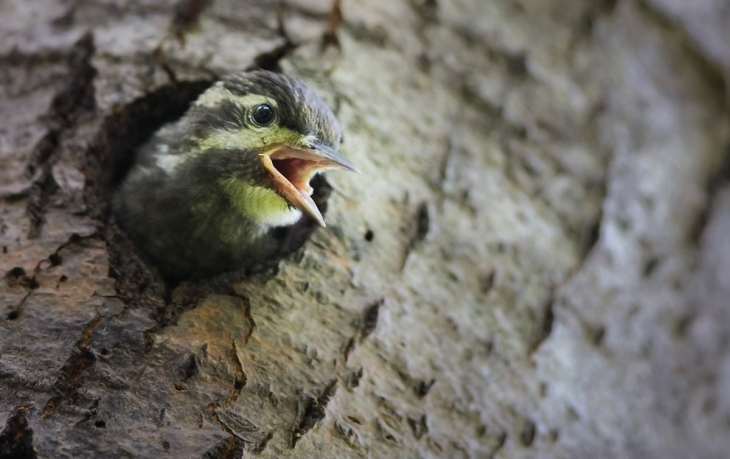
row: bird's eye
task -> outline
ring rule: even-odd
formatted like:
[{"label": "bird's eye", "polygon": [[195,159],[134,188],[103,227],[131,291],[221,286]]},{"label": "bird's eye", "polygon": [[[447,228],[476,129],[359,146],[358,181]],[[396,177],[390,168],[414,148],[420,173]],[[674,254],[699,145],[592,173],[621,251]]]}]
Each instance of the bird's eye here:
[{"label": "bird's eye", "polygon": [[265,126],[269,125],[273,121],[275,117],[275,113],[273,107],[267,103],[262,104],[258,105],[253,109],[252,116],[254,122],[260,126]]}]

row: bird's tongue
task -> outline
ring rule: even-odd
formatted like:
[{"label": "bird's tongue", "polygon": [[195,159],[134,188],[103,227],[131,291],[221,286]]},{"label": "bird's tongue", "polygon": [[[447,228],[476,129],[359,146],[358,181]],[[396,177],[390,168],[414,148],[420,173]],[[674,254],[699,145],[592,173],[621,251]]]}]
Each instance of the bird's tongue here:
[{"label": "bird's tongue", "polygon": [[259,155],[263,165],[269,172],[272,180],[280,194],[286,198],[292,204],[305,212],[322,226],[326,226],[323,217],[311,197],[313,190],[309,184],[312,177],[318,172],[336,168],[359,172],[358,168],[350,161],[335,150],[320,141],[310,139],[308,145],[300,149],[278,145]]},{"label": "bird's tongue", "polygon": [[317,168],[317,164],[313,161],[295,158],[289,158],[285,159],[272,159],[273,166],[305,197],[310,197],[313,191],[309,183]]},{"label": "bird's tongue", "polygon": [[273,157],[277,152],[271,155],[261,154],[260,158],[265,167],[269,172],[279,192],[294,205],[309,215],[321,226],[326,226],[321,213],[311,197],[312,189],[309,183],[310,178],[323,167],[319,162],[287,155],[285,156]]}]

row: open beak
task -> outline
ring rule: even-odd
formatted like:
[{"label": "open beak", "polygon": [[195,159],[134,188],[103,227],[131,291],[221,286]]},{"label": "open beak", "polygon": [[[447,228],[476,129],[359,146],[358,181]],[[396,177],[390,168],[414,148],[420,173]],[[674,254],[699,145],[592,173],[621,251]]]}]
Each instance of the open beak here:
[{"label": "open beak", "polygon": [[269,171],[278,190],[288,201],[313,218],[322,227],[326,226],[321,213],[311,197],[313,190],[308,183],[316,173],[332,169],[342,169],[360,173],[359,169],[349,160],[332,148],[317,140],[309,142],[304,146],[291,147],[287,145],[281,145],[259,155],[265,168]]}]

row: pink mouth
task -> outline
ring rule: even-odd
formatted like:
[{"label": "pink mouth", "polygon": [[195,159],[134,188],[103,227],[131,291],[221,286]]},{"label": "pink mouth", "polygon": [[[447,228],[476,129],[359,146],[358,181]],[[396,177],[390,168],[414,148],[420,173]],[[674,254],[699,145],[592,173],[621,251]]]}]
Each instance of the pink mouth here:
[{"label": "pink mouth", "polygon": [[263,164],[271,174],[273,180],[279,192],[294,205],[309,215],[322,226],[326,226],[321,213],[311,198],[313,190],[309,184],[313,176],[319,172],[339,167],[337,163],[328,160],[314,153],[303,150],[298,150],[287,147],[283,147],[270,154],[264,154],[260,155]]}]

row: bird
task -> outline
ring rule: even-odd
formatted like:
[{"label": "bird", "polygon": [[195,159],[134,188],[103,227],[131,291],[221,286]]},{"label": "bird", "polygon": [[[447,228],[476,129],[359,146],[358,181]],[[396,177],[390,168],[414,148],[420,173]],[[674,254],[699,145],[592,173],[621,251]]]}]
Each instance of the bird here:
[{"label": "bird", "polygon": [[275,256],[281,244],[280,229],[291,227],[304,218],[310,218],[322,227],[326,226],[321,212],[313,200],[310,182],[315,175],[334,168],[360,173],[358,168],[337,150],[342,136],[339,122],[327,104],[306,84],[296,77],[264,70],[235,73],[215,83],[201,94],[179,120],[163,126],[138,148],[131,169],[112,193],[111,208],[116,222],[164,276],[170,279],[198,278],[259,264]]}]

